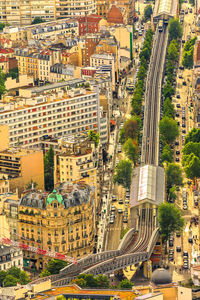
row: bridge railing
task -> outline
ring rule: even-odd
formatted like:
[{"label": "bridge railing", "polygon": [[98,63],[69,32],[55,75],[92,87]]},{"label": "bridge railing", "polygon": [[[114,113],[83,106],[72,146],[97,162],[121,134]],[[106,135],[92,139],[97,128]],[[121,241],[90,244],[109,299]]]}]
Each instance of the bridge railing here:
[{"label": "bridge railing", "polygon": [[123,251],[123,249],[125,249],[128,245],[130,242],[130,240],[136,232],[135,228],[131,228],[124,236],[119,245],[118,250]]},{"label": "bridge railing", "polygon": [[79,260],[78,259],[76,266],[75,264],[71,264],[62,269],[60,272],[62,275],[66,275],[72,273],[74,274],[82,272],[84,269],[90,266],[97,264],[101,262],[109,259],[120,255],[121,254],[120,250],[110,250],[112,251],[107,251],[95,254],[90,255]]}]

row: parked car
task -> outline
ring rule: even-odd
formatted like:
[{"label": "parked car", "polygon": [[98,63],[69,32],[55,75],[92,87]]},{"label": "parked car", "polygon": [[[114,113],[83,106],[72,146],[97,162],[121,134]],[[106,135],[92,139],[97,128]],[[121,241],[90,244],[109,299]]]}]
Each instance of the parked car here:
[{"label": "parked car", "polygon": [[176,247],[176,252],[181,252],[181,247],[179,246]]},{"label": "parked car", "polygon": [[118,213],[123,213],[123,210],[122,209],[118,209]]},{"label": "parked car", "polygon": [[116,208],[113,204],[111,207],[111,211],[115,211]]},{"label": "parked car", "polygon": [[118,203],[121,204],[123,204],[123,199],[119,199]]}]

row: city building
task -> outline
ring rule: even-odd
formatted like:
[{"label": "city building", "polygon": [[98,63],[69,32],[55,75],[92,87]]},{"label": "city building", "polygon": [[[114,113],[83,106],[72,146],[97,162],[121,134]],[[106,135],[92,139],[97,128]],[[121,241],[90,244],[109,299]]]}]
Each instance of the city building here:
[{"label": "city building", "polygon": [[27,1],[18,0],[14,2],[8,1],[0,1],[1,12],[0,17],[0,21],[6,23],[8,23],[12,25],[26,25],[31,24],[35,17],[39,17],[46,21],[50,21],[55,19],[55,8],[54,0],[50,0],[47,2],[44,0],[37,1],[39,0],[37,0]]},{"label": "city building", "polygon": [[83,133],[85,132],[66,136],[58,139],[52,138],[45,139],[42,143],[42,148],[46,153],[51,145],[54,150],[55,155],[54,164],[54,183],[65,182],[74,183],[78,181],[84,182],[93,188],[95,196],[95,205],[97,209],[100,202],[101,186],[103,173],[102,149],[99,145],[96,147],[94,142],[89,140],[88,132]]},{"label": "city building", "polygon": [[56,19],[62,19],[70,16],[74,17],[75,16],[83,16],[92,14],[96,14],[96,0],[84,0],[84,2],[81,1],[83,0],[73,1],[74,2],[63,0],[55,0],[56,14]]},{"label": "city building", "polygon": [[44,176],[43,157],[43,153],[41,150],[17,148],[9,148],[4,150],[0,151],[0,173],[8,176],[10,190],[15,192],[17,188],[20,194],[25,188],[27,184],[33,181],[36,183],[38,188],[44,190]]},{"label": "city building", "polygon": [[78,18],[79,26],[79,34],[80,36],[83,35],[90,33],[95,33],[99,32],[99,23],[102,18],[101,16],[95,15],[88,15]]},{"label": "city building", "polygon": [[13,266],[21,269],[22,271],[23,267],[23,259],[22,250],[20,249],[16,249],[8,246],[2,245],[0,247],[0,271],[6,271]]},{"label": "city building", "polygon": [[50,72],[49,81],[52,82],[57,82],[61,80],[70,80],[74,78],[80,78],[81,76],[81,71],[80,67],[79,67],[72,65],[68,65],[70,64],[65,65],[60,63],[59,63],[52,65],[50,68]]},{"label": "city building", "polygon": [[76,133],[87,130],[99,130],[99,100],[98,91],[92,88],[86,90],[82,85],[85,81],[82,79],[72,79],[74,80],[60,82],[39,87],[35,87],[28,89],[20,89],[19,91],[20,97],[7,96],[7,100],[1,102],[0,107],[0,122],[9,125],[9,138],[10,146],[25,145],[31,147],[39,147],[42,137],[46,135],[52,135],[56,137],[63,135]]},{"label": "city building", "polygon": [[132,24],[134,19],[134,0],[97,0],[97,14],[101,16],[107,17],[109,11],[113,4],[120,8],[126,11],[127,16],[127,20],[129,24]]},{"label": "city building", "polygon": [[[75,257],[84,256],[93,252],[94,242],[94,194],[91,188],[87,185],[81,182],[74,185],[70,185],[66,183],[62,183],[50,194],[34,191],[29,191],[22,196],[19,208],[19,233],[22,242],[32,246],[54,252],[58,252],[65,255]],[[50,258],[39,254],[32,253],[29,251],[24,250],[24,265],[29,266],[34,266],[38,269],[43,269]]]},{"label": "city building", "polygon": [[43,40],[51,38],[54,43],[58,36],[65,36],[78,35],[78,21],[72,18],[68,18],[66,19],[53,21],[44,23],[26,26],[18,27],[14,27],[10,26],[4,28],[2,33],[0,33],[0,37],[1,39],[5,38],[11,41],[12,45],[15,46],[20,46],[24,43],[26,45],[28,41],[32,39],[35,40]]},{"label": "city building", "polygon": [[95,54],[97,53],[93,54],[92,54],[90,58],[90,66],[95,67],[101,66],[103,67],[107,67],[107,66],[111,67],[112,73],[112,85],[114,90],[115,88],[115,84],[117,76],[116,63],[116,57],[114,55],[105,53],[99,54]]},{"label": "city building", "polygon": [[[18,208],[20,201],[19,203],[18,191],[14,192],[16,193],[8,193],[0,194],[0,201],[2,202],[3,206],[3,213],[6,217],[7,225],[8,223],[9,237],[13,240],[17,240],[19,239],[18,220]],[[7,231],[6,236],[8,236],[8,232]]]}]

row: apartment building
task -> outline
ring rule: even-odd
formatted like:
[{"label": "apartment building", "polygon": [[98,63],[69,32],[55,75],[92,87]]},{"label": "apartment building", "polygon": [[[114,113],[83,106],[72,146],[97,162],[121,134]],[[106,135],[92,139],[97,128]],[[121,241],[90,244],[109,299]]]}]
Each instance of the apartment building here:
[{"label": "apartment building", "polygon": [[39,150],[16,148],[10,148],[4,150],[0,152],[0,173],[9,175],[9,180],[10,190],[15,191],[17,187],[20,194],[26,187],[26,186],[31,180],[37,183],[38,188],[44,190],[44,177],[43,156],[43,152]]},{"label": "apartment building", "polygon": [[99,22],[101,21],[102,17],[97,15],[91,15],[87,16],[88,15],[78,18],[79,26],[79,36],[84,35],[88,33],[95,33],[99,32]]},{"label": "apartment building", "polygon": [[55,18],[54,0],[48,0],[48,2],[44,0],[36,0],[26,1],[22,0],[12,1],[1,0],[0,3],[1,10],[0,19],[1,22],[8,23],[14,25],[26,25],[31,24],[35,17],[41,17],[43,20],[48,21],[54,20]]},{"label": "apartment building", "polygon": [[75,78],[80,78],[81,76],[81,68],[73,65],[66,65],[58,63],[53,65],[50,68],[50,72],[49,81],[52,82],[57,82],[61,80],[69,80]]},{"label": "apartment building", "polygon": [[[31,246],[43,249],[47,249],[52,252],[58,252],[68,256],[77,257],[93,253],[94,241],[94,194],[91,188],[87,185],[83,183],[78,183],[74,185],[69,185],[66,183],[62,183],[50,194],[33,191],[27,192],[21,199],[19,210],[19,233],[23,243],[26,238],[26,243]],[[34,266],[38,269],[43,269],[50,258],[39,254],[32,253],[26,250],[24,251],[24,263],[28,266]]]},{"label": "apartment building", "polygon": [[22,250],[13,248],[11,247],[2,245],[0,248],[0,271],[6,271],[13,266],[21,269],[22,271],[23,267],[23,257]]},{"label": "apartment building", "polygon": [[72,1],[62,0],[55,0],[56,14],[56,19],[62,19],[71,16],[83,16],[92,14],[96,14],[96,0],[84,0],[84,2],[81,0]]},{"label": "apartment building", "polygon": [[50,39],[54,40],[59,36],[66,36],[64,37],[70,36],[73,34],[77,36],[78,34],[78,21],[75,19],[71,18],[67,18],[67,19],[52,21],[39,24],[20,27],[6,27],[4,28],[2,33],[0,33],[0,37],[1,39],[5,38],[11,40],[11,42],[15,45],[21,46],[21,43],[25,43],[29,40],[32,39],[36,40],[43,39],[41,40]]},{"label": "apartment building", "polygon": [[[3,214],[5,215],[7,223],[8,223],[9,236],[12,240],[18,240],[19,236],[18,223],[18,207],[20,202],[19,201],[18,192],[14,192],[16,193],[8,193],[0,195],[0,199],[3,203]],[[6,237],[7,235],[8,233],[6,233]]]},{"label": "apartment building", "polygon": [[18,92],[23,96],[15,97],[8,96],[0,105],[0,123],[9,125],[9,138],[10,146],[25,145],[31,147],[39,147],[41,139],[44,135],[52,135],[56,137],[68,134],[75,133],[91,129],[95,130],[99,130],[99,100],[98,91],[97,91],[91,87],[90,91],[78,85],[84,83],[84,79],[73,79],[75,80],[65,81],[44,86],[21,90]]},{"label": "apartment building", "polygon": [[102,161],[102,156],[101,154],[102,150],[99,144],[96,148],[94,141],[89,140],[88,132],[83,132],[81,133],[68,135],[63,137],[59,139],[51,138],[46,139],[42,143],[42,147],[45,153],[52,145],[55,152],[54,171],[54,183],[63,182],[73,182],[82,181],[84,182],[94,189],[96,203],[96,207],[97,207],[99,200],[97,196],[100,192],[100,184],[102,180],[102,174],[103,170]]},{"label": "apartment building", "polygon": [[117,76],[116,61],[116,57],[114,55],[105,53],[100,54],[100,53],[98,54],[94,53],[96,54],[92,54],[90,58],[90,66],[92,67],[107,66],[111,67],[112,71],[112,82],[113,88],[115,88],[115,84]]}]

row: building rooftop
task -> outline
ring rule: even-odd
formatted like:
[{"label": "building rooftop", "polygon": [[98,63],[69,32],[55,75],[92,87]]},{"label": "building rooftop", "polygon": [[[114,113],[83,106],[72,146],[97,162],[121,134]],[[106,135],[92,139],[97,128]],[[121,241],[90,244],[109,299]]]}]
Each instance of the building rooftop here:
[{"label": "building rooftop", "polygon": [[17,157],[27,155],[32,153],[41,152],[41,150],[35,149],[20,148],[22,147],[18,148],[12,148],[6,149],[2,151],[0,151],[0,156],[7,156],[5,155],[19,156]]},{"label": "building rooftop", "polygon": [[65,209],[72,207],[82,205],[80,204],[86,203],[90,200],[91,192],[91,188],[87,185],[82,183],[78,183],[73,185],[69,185],[68,183],[61,183],[51,194],[40,192],[33,190],[28,191],[27,193],[22,196],[20,203],[21,206],[25,206],[35,208],[44,209],[55,200],[59,203],[63,205]]}]

